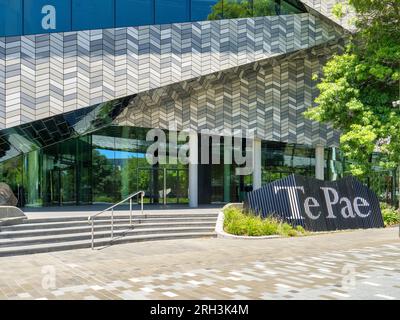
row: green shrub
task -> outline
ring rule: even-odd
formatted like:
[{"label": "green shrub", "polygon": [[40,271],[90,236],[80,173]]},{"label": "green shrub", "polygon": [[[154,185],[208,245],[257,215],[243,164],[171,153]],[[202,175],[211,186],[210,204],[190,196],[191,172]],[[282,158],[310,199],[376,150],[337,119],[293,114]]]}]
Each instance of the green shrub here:
[{"label": "green shrub", "polygon": [[224,230],[228,233],[235,235],[255,236],[278,235],[288,236],[291,237],[301,235],[305,235],[306,231],[300,226],[294,227],[287,223],[284,223],[276,218],[270,217],[263,219],[259,216],[244,212],[240,209],[233,207],[229,207],[224,210],[225,219],[224,220]]},{"label": "green shrub", "polygon": [[298,233],[295,229],[291,229],[287,231],[287,236],[292,237],[298,236]]},{"label": "green shrub", "polygon": [[269,219],[265,219],[265,221],[263,224],[263,235],[274,235],[278,234],[279,228],[279,224],[275,222],[277,221],[272,221]]},{"label": "green shrub", "polygon": [[288,236],[289,229],[290,231],[292,228],[289,224],[285,223],[281,223],[279,226],[279,233],[283,235]]},{"label": "green shrub", "polygon": [[297,232],[302,233],[300,234],[305,234],[306,232],[306,231],[302,226],[298,225],[299,226],[295,226],[297,227],[295,228]]},{"label": "green shrub", "polygon": [[395,225],[400,223],[400,216],[399,211],[398,211],[393,207],[385,203],[381,203],[381,210],[384,223],[385,227]]}]

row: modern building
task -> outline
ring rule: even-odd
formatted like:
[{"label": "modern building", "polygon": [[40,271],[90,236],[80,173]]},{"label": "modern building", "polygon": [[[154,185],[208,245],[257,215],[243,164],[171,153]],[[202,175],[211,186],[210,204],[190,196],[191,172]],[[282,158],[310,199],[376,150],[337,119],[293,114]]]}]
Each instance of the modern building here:
[{"label": "modern building", "polygon": [[[330,127],[305,119],[303,113],[307,107],[312,106],[318,93],[313,76],[331,55],[341,51],[350,29],[345,18],[338,22],[330,13],[335,0],[27,0],[0,0],[0,169],[2,180],[10,185],[18,196],[20,205],[31,206],[77,205],[115,202],[138,190],[146,190],[146,201],[152,203],[189,203],[192,207],[202,203],[240,201],[245,191],[292,173],[314,176],[320,179],[335,179],[341,175],[343,163],[338,148],[339,133]],[[150,165],[144,156],[151,142],[146,141],[146,133],[153,128],[163,129],[167,136],[188,129],[199,133],[205,129],[227,132],[240,129],[253,131],[254,171],[246,176],[235,174],[236,164],[182,164],[174,163]],[[189,143],[190,152],[199,153],[201,140]],[[230,160],[231,154],[221,147],[221,159]],[[232,140],[231,135],[221,137],[221,142]]]}]

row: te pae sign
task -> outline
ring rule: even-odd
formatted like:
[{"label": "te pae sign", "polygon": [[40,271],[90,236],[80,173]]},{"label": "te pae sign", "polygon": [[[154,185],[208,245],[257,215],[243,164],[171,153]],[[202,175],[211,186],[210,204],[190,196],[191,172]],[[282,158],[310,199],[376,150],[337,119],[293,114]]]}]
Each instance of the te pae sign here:
[{"label": "te pae sign", "polygon": [[264,217],[274,215],[290,223],[302,226],[311,231],[322,231],[364,228],[375,228],[384,226],[378,199],[374,192],[352,176],[336,181],[323,181],[308,177],[293,175],[265,185],[261,188],[248,193],[245,202],[245,207],[255,213]]}]

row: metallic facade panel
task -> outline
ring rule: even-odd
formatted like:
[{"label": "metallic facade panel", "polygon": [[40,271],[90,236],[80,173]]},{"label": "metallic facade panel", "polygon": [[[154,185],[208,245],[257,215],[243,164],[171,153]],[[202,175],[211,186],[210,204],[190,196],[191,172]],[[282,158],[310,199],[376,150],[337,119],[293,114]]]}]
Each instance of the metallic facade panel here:
[{"label": "metallic facade panel", "polygon": [[[40,35],[0,38],[0,77],[2,84],[0,90],[4,98],[0,98],[0,129],[11,127],[130,95],[162,87],[266,59],[311,48],[317,45],[324,45],[341,38],[340,29],[308,13],[293,15],[238,19],[111,29],[46,34]],[[272,87],[272,94],[275,95],[279,87]]]}]

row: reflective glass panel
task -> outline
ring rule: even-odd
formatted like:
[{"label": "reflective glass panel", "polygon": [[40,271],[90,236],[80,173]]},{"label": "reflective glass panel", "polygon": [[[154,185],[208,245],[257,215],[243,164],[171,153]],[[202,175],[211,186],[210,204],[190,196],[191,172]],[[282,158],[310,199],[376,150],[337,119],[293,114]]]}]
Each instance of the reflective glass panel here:
[{"label": "reflective glass panel", "polygon": [[222,19],[222,12],[223,2],[216,0],[192,0],[191,5],[191,20],[194,21],[215,20]]},{"label": "reflective glass panel", "polygon": [[114,27],[114,0],[72,0],[72,30],[84,30],[97,29],[110,28]]},{"label": "reflective glass panel", "polygon": [[18,35],[22,34],[22,10],[23,12],[22,5],[22,0],[0,0],[0,36],[7,36]]},{"label": "reflective glass panel", "polygon": [[115,0],[116,10],[116,26],[119,27],[136,26],[145,25],[149,25],[154,24],[154,0]]},{"label": "reflective glass panel", "polygon": [[300,1],[296,0],[287,0],[285,1],[281,1],[280,3],[280,7],[279,14],[283,15],[288,14],[296,14],[306,12],[306,10],[304,6]]},{"label": "reflective glass panel", "polygon": [[276,0],[253,0],[253,16],[268,16],[277,15],[279,12],[279,5]]},{"label": "reflective glass panel", "polygon": [[130,26],[140,26],[156,24],[164,24],[195,21],[241,18],[256,16],[267,16],[283,14],[295,14],[307,12],[301,1],[295,0],[0,0],[0,36],[15,36],[27,34],[39,34],[53,32],[58,32],[101,29]]},{"label": "reflective glass panel", "polygon": [[23,156],[19,156],[0,163],[0,173],[1,181],[9,185],[18,200],[18,205],[20,206],[24,203],[23,198],[24,194],[23,187],[23,174],[24,176],[23,167]]},{"label": "reflective glass panel", "polygon": [[245,0],[223,0],[223,18],[226,19],[242,18],[249,17],[253,16],[253,13],[252,2]]},{"label": "reflective glass panel", "polygon": [[189,5],[189,0],[155,0],[155,24],[165,24],[172,23],[189,21],[190,14]]},{"label": "reflective glass panel", "polygon": [[262,142],[262,179],[263,183],[267,183],[279,179],[283,178],[291,174],[297,174],[305,176],[315,176],[315,149],[310,147],[276,142]]}]

